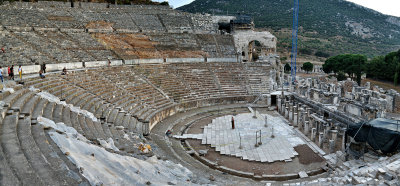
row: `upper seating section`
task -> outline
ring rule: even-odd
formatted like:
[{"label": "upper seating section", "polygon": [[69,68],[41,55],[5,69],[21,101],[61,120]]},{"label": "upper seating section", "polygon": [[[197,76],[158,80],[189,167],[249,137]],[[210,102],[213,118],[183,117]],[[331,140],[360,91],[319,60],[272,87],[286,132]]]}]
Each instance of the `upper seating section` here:
[{"label": "upper seating section", "polygon": [[192,33],[215,33],[217,30],[217,25],[213,24],[211,16],[207,15],[202,15],[183,13],[174,10],[166,6],[132,5],[120,6],[97,3],[87,3],[81,2],[76,4],[74,8],[70,8],[70,3],[58,2],[42,2],[36,3],[14,2],[7,6],[0,6],[1,16],[0,24],[11,29],[18,29],[13,27],[33,27],[37,29],[59,29],[62,31],[84,31],[84,29],[93,29],[93,22],[106,22],[111,28],[107,31],[127,32],[147,32]]},{"label": "upper seating section", "polygon": [[130,5],[126,6],[120,6],[97,3],[86,3],[82,2],[76,3],[74,8],[70,8],[70,3],[60,2],[41,1],[37,3],[15,2],[0,6],[0,47],[4,48],[7,53],[0,53],[1,65],[6,66],[11,64],[18,65],[24,65],[80,62],[99,61],[105,61],[109,59],[121,59],[125,60],[151,58],[234,58],[236,54],[232,35],[218,35],[218,26],[210,15],[192,14],[177,11],[165,6]]}]

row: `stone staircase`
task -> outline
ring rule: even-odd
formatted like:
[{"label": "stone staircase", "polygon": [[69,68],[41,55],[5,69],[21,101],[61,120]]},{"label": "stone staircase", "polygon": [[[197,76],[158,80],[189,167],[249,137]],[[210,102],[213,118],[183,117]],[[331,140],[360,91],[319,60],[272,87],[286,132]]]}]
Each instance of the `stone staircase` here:
[{"label": "stone staircase", "polygon": [[20,87],[16,87],[16,91],[2,99],[5,103],[3,110],[6,110],[6,116],[1,120],[0,131],[0,164],[3,166],[0,168],[1,174],[0,185],[68,185],[72,184],[77,185],[88,185],[88,182],[81,176],[75,166],[65,157],[63,159],[59,156],[66,156],[60,152],[54,152],[58,147],[49,145],[49,140],[43,135],[45,131],[42,126],[36,124],[34,118],[42,114],[50,117],[49,111],[51,107],[46,105],[53,105],[39,99],[34,93],[26,89]]}]

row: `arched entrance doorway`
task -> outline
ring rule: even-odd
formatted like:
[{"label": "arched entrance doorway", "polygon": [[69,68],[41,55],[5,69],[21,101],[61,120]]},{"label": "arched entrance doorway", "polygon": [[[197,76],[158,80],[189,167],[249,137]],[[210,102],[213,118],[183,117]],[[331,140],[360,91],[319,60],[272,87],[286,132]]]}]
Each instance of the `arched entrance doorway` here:
[{"label": "arched entrance doorway", "polygon": [[256,40],[254,40],[250,42],[248,46],[248,61],[250,62],[254,62],[258,60],[261,55],[265,55],[265,53],[262,54],[263,50],[262,44],[258,41]]}]

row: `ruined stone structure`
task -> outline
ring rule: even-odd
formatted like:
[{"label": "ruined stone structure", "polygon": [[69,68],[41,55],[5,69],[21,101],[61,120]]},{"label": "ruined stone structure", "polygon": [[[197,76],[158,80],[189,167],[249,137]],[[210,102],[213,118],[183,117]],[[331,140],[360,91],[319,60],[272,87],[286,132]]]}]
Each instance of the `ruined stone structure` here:
[{"label": "ruined stone structure", "polygon": [[234,36],[235,46],[237,50],[237,53],[242,61],[252,61],[253,57],[253,53],[255,49],[254,44],[255,41],[258,41],[261,45],[261,55],[260,53],[261,59],[269,54],[275,54],[276,52],[276,41],[277,43],[276,37],[271,34],[268,32],[257,32],[252,30],[242,31],[244,30],[234,31],[236,32],[232,35]]},{"label": "ruined stone structure", "polygon": [[[84,167],[79,167],[70,160],[75,153],[66,151],[52,140],[54,134],[64,135],[68,132],[39,124],[39,118],[47,118],[57,123],[61,122],[86,138],[80,142],[103,148],[110,152],[126,157],[133,157],[154,163],[155,159],[172,159],[195,173],[196,177],[187,178],[186,183],[226,185],[231,184],[263,184],[257,180],[278,181],[291,180],[297,184],[397,184],[400,167],[399,157],[394,156],[369,169],[360,168],[358,161],[344,161],[351,140],[345,134],[347,124],[379,117],[393,118],[399,110],[400,94],[392,90],[387,91],[367,84],[361,87],[350,81],[339,82],[323,77],[301,79],[295,84],[287,84],[289,77],[283,73],[283,67],[276,53],[276,38],[268,32],[256,32],[251,22],[231,21],[233,17],[218,17],[180,12],[163,6],[121,6],[96,3],[76,3],[73,9],[68,2],[41,2],[35,3],[17,2],[0,6],[0,43],[7,51],[0,54],[1,65],[22,64],[24,74],[38,73],[41,64],[46,63],[47,71],[46,78],[40,79],[33,75],[23,79],[24,85],[17,85],[12,81],[7,81],[4,85],[14,90],[4,89],[0,95],[0,185],[68,185],[109,184],[91,181]],[[243,123],[236,123],[237,128],[246,128],[246,134],[251,140],[251,154],[241,151],[240,145],[226,143],[241,142],[241,134],[237,133],[240,139],[230,140],[233,132],[225,135],[223,140],[217,141],[223,153],[232,152],[232,157],[240,150],[240,156],[247,160],[284,165],[298,161],[300,153],[295,152],[296,141],[286,141],[282,143],[284,137],[277,135],[273,143],[267,144],[274,136],[274,118],[280,118],[279,127],[291,137],[305,139],[307,155],[313,154],[323,166],[313,167],[313,161],[302,167],[293,167],[294,173],[284,174],[271,169],[269,174],[240,171],[218,164],[222,162],[205,159],[208,150],[194,148],[186,141],[169,139],[168,134],[183,134],[190,130],[192,124],[227,116],[234,116],[248,107],[259,124],[253,128]],[[216,121],[209,133],[214,141],[223,138],[216,133],[223,121]],[[144,143],[151,144],[157,157],[149,158],[143,152]],[[218,22],[233,23],[231,33],[218,30]],[[274,153],[264,156],[266,148],[254,149],[254,139],[259,140],[256,145],[266,144],[268,148],[274,148]],[[134,180],[139,184],[151,184],[151,178]],[[95,160],[99,154],[87,153],[83,155]],[[202,135],[203,144],[215,144]],[[68,70],[68,75],[58,75],[65,66]],[[260,137],[263,131],[269,132],[269,139]],[[163,184],[178,185],[175,181],[164,180]],[[147,177],[139,169],[132,173]],[[316,65],[314,72],[319,73],[322,67]],[[254,130],[258,130],[260,136],[253,138]],[[285,145],[289,151],[281,151],[280,145]],[[105,140],[112,141],[114,146],[105,144]],[[269,114],[260,115],[262,109]],[[248,122],[243,119],[236,122]]]}]

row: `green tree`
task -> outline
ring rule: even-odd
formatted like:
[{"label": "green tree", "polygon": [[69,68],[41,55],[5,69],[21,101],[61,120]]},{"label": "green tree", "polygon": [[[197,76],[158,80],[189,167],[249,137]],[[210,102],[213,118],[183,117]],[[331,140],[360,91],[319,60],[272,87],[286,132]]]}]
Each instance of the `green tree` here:
[{"label": "green tree", "polygon": [[343,71],[339,71],[341,72],[338,72],[337,76],[336,76],[338,81],[341,81],[346,80],[346,76],[344,72]]},{"label": "green tree", "polygon": [[397,63],[396,70],[395,68],[395,73],[393,81],[394,82],[394,86],[397,86],[399,80],[400,64],[398,59],[399,59],[397,56],[393,58],[393,62],[396,63]]},{"label": "green tree", "polygon": [[361,82],[361,75],[365,72],[367,59],[366,56],[362,55],[354,54],[342,54],[344,55],[333,56],[335,57],[328,58],[323,66],[323,70],[327,73],[329,73],[333,71],[335,74],[341,71],[346,73],[348,74],[350,78],[355,79],[360,86]]},{"label": "green tree", "polygon": [[309,62],[305,62],[307,63],[304,63],[302,67],[304,71],[305,70],[308,74],[308,72],[313,70],[313,64]]},{"label": "green tree", "polygon": [[328,53],[320,51],[317,51],[315,54],[315,56],[319,57],[323,57],[328,58],[330,55]]},{"label": "green tree", "polygon": [[367,62],[366,67],[366,71],[368,79],[369,78],[377,79],[381,79],[384,75],[385,77],[385,70],[386,66],[385,61],[385,57],[383,56],[378,56],[376,57],[375,57],[371,60]]},{"label": "green tree", "polygon": [[300,51],[300,53],[308,55],[312,55],[313,51],[309,49],[305,48],[302,48],[298,51]]}]

